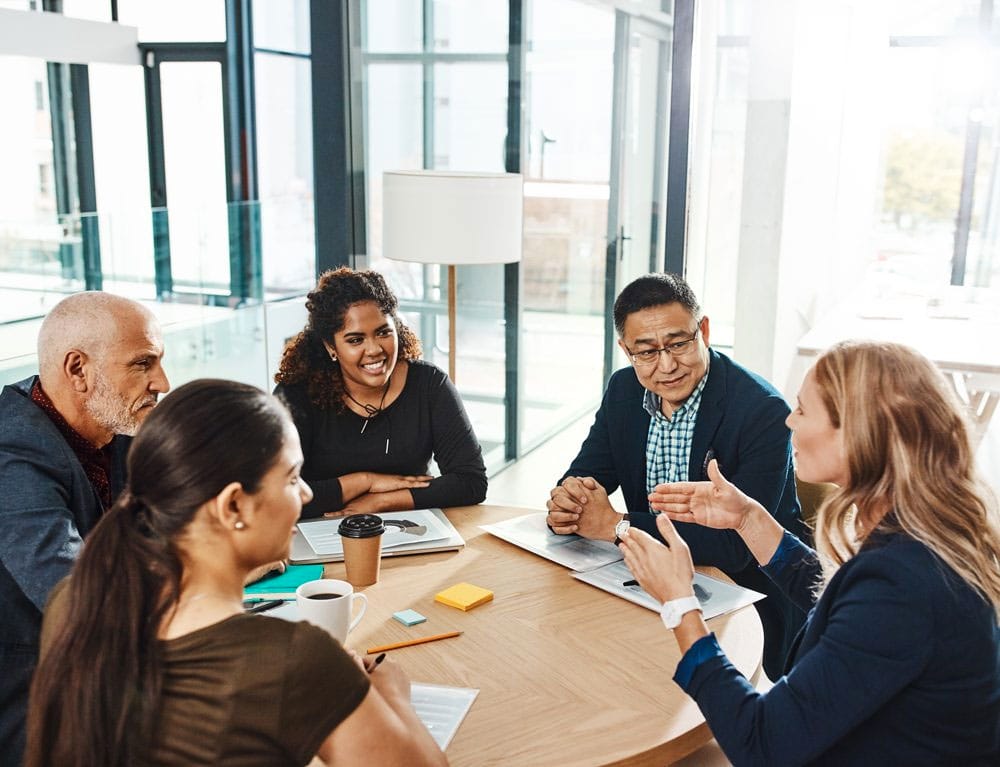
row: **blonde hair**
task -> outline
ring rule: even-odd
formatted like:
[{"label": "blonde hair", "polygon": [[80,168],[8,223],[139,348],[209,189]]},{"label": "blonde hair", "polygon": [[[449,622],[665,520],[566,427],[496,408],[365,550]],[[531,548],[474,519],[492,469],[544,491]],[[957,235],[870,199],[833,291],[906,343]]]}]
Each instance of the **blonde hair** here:
[{"label": "blonde hair", "polygon": [[[938,369],[919,353],[900,344],[850,341],[836,345],[821,356],[814,369],[815,379],[833,426],[841,428],[848,465],[848,481],[832,493],[818,511],[815,538],[827,581],[838,567],[854,555],[872,527],[883,532],[903,532],[923,544],[1000,612],[1000,526],[994,494],[977,478],[964,408]],[[854,535],[856,520],[867,533]]]}]

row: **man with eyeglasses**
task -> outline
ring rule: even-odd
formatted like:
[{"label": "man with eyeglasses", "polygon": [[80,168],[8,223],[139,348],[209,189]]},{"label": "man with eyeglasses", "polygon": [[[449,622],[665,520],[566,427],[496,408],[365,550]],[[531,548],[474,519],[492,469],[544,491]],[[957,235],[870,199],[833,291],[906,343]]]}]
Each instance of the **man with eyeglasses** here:
[{"label": "man with eyeglasses", "polygon": [[[727,478],[769,510],[785,528],[808,541],[796,496],[789,431],[784,422],[790,410],[779,392],[768,382],[709,347],[710,319],[703,315],[693,291],[681,277],[669,274],[648,274],[625,286],[615,303],[613,315],[620,346],[633,364],[612,375],[593,425],[580,450],[548,500],[548,524],[555,534],[575,533],[589,539],[615,541],[631,524],[660,539],[647,495],[662,483],[705,480],[709,463],[714,458]],[[781,594],[759,568],[735,531],[711,529],[694,524],[674,523],[689,547],[696,564],[717,566],[739,584],[769,595],[757,604],[765,634],[764,669],[774,680],[782,674],[787,651],[805,615]],[[618,512],[607,498],[620,486],[628,511]]]}]

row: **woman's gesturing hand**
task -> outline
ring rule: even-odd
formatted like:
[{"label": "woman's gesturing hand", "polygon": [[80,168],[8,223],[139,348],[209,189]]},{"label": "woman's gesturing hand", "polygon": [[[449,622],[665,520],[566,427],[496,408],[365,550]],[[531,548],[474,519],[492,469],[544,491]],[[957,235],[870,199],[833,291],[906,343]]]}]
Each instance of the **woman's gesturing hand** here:
[{"label": "woman's gesturing hand", "polygon": [[662,512],[672,520],[680,522],[695,523],[715,529],[739,529],[743,523],[754,502],[751,498],[723,477],[714,458],[707,467],[710,481],[669,483],[658,485],[648,497],[652,509]]},{"label": "woman's gesturing hand", "polygon": [[693,595],[693,583],[694,569],[688,545],[681,539],[670,520],[663,515],[657,517],[657,526],[667,545],[662,544],[640,529],[632,527],[621,540],[619,547],[623,553],[626,564],[644,590],[661,602]]}]

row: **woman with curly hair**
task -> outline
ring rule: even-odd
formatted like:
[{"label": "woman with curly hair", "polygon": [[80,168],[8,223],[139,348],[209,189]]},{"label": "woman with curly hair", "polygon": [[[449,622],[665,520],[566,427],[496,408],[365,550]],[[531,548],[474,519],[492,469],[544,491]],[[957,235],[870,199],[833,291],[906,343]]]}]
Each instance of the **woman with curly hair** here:
[{"label": "woman with curly hair", "polygon": [[[345,267],[324,273],[307,299],[308,323],[286,346],[277,375],[275,393],[288,404],[300,434],[305,460],[302,474],[314,490],[315,498],[302,510],[305,518],[331,512],[364,513],[475,504],[485,499],[487,480],[480,447],[456,389],[445,373],[432,364],[419,359],[421,343],[397,315],[398,302],[381,275],[374,271],[355,271]],[[434,458],[441,476],[428,475],[430,458]]]},{"label": "woman with curly hair", "polygon": [[[918,353],[897,344],[847,341],[825,352],[803,381],[796,407],[788,418],[799,478],[839,485],[819,509],[815,533],[816,552],[785,530],[755,501],[724,479],[715,461],[709,466],[710,482],[660,484],[650,496],[666,546],[633,527],[622,540],[625,561],[645,589],[664,604],[660,614],[684,653],[673,679],[695,699],[725,754],[735,764],[1000,765],[1000,524],[993,494],[978,481],[962,407],[939,371]],[[670,521],[736,530],[763,569],[808,616],[789,657],[785,675],[767,693],[760,693],[730,664],[704,622],[693,594],[691,557]]]}]

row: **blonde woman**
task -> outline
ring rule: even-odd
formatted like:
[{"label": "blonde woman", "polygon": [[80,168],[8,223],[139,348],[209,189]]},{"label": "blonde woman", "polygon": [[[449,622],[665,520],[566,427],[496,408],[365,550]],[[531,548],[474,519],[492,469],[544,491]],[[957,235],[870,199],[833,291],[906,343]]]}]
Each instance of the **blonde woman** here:
[{"label": "blonde woman", "polygon": [[[789,420],[799,476],[809,482],[833,482],[839,486],[818,512],[815,552],[779,526],[760,505],[726,481],[713,461],[709,482],[662,484],[649,497],[667,546],[633,529],[621,545],[626,561],[644,588],[663,603],[664,624],[672,627],[683,656],[673,679],[697,701],[724,752],[736,764],[881,764],[1000,765],[1000,531],[994,502],[974,478],[974,460],[961,408],[940,373],[922,356],[900,345],[848,341],[826,352],[806,377]],[[760,693],[729,664],[693,602],[691,558],[670,520],[737,531],[764,570],[810,616],[791,651],[787,672],[768,693]]]}]

